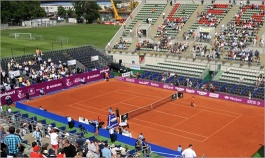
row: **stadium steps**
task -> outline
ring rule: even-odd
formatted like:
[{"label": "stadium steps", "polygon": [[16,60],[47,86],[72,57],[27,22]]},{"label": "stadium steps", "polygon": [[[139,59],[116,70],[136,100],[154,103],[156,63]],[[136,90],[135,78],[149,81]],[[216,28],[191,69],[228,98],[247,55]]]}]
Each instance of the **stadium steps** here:
[{"label": "stadium steps", "polygon": [[205,6],[203,5],[199,5],[197,8],[190,17],[182,29],[178,34],[176,37],[176,39],[182,39],[182,36],[184,32],[188,31],[192,24],[194,24],[194,23],[197,19],[197,12],[202,12],[200,11],[204,10]]},{"label": "stadium steps", "polygon": [[[132,42],[129,48],[128,47],[128,52],[132,52],[135,51],[136,46],[138,42],[138,37],[134,37],[132,40]],[[142,21],[140,20],[139,19],[132,29],[133,30],[137,30],[138,25],[141,24]],[[133,33],[137,34],[134,32],[133,32]]]},{"label": "stadium steps", "polygon": [[[164,12],[165,14],[165,16],[166,18],[171,11],[174,5],[172,6],[171,7],[169,3],[167,3],[167,5],[161,13],[159,17],[153,26],[151,26],[151,28],[149,32],[148,33],[148,37],[154,37],[154,35],[156,35],[158,27],[164,23],[163,14]],[[157,38],[156,38],[153,40],[157,42],[160,40]]]},{"label": "stadium steps", "polygon": [[[263,25],[259,30],[258,34],[257,34],[259,39],[263,38],[262,37],[263,35],[265,41],[265,25],[263,21]],[[258,44],[261,42],[257,42]],[[263,17],[263,19],[264,19],[264,18]]]},{"label": "stadium steps", "polygon": [[219,72],[214,76],[213,81],[218,81],[219,79],[222,75],[224,71],[220,70],[221,71],[217,71]]},{"label": "stadium steps", "polygon": [[[217,27],[216,28],[216,32],[221,32],[221,27],[223,23],[226,27],[226,24],[232,20],[233,18],[234,20],[234,17],[238,11],[239,9],[239,5],[234,5],[226,15],[221,21]],[[212,39],[214,39],[213,37]]]}]

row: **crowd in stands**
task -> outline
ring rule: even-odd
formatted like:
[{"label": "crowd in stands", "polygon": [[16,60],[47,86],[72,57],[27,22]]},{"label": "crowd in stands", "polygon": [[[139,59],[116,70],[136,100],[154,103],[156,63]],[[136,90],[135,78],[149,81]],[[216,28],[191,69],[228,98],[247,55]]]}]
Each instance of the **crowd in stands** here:
[{"label": "crowd in stands", "polygon": [[128,45],[129,43],[128,44],[128,40],[125,39],[125,40],[121,37],[119,41],[117,41],[115,45],[114,44],[113,49],[128,49],[129,45]]},{"label": "crowd in stands", "polygon": [[[12,117],[11,123],[8,121],[9,127],[5,127],[0,126],[1,157],[6,157],[9,155],[15,157],[40,157],[38,158],[47,157],[71,157],[80,158],[85,157],[92,158],[103,157],[107,158],[120,157],[126,157],[130,154],[138,154],[139,157],[141,154],[149,154],[148,145],[145,139],[141,133],[135,144],[135,150],[133,153],[129,153],[129,147],[126,145],[123,147],[120,145],[109,144],[108,140],[101,141],[96,139],[95,137],[89,138],[85,138],[83,133],[78,133],[75,136],[61,128],[57,128],[56,126],[43,124],[41,121],[17,120],[23,118],[16,118],[15,113],[9,112],[4,111],[1,106],[1,119],[4,123],[5,117]],[[33,141],[24,139],[26,135],[32,135]],[[50,139],[50,143],[44,143],[43,139]],[[120,127],[118,132],[114,130],[116,129],[112,129],[112,133],[120,133]],[[110,136],[111,140],[111,144],[117,141]],[[28,155],[25,149],[30,150]]]},{"label": "crowd in stands", "polygon": [[[78,69],[73,68],[73,69],[68,68],[67,64],[60,61],[54,61],[50,58],[47,59],[47,61],[42,59],[43,54],[40,50],[40,53],[37,53],[33,55],[31,59],[20,62],[16,61],[13,57],[8,63],[7,66],[7,70],[5,70],[0,67],[1,79],[1,91],[5,91],[25,86],[29,86],[33,84],[44,82],[52,80],[59,79],[73,75],[77,73],[77,71],[80,72],[80,70]],[[13,71],[19,71],[18,75],[12,74],[14,73],[8,74]]]}]

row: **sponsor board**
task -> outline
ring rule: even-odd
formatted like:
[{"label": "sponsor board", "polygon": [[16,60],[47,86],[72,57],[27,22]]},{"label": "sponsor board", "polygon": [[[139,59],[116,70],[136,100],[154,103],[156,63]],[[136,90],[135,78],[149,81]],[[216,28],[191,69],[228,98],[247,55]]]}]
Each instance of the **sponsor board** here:
[{"label": "sponsor board", "polygon": [[197,92],[198,94],[203,96],[208,95],[208,92],[202,91],[197,90]]},{"label": "sponsor board", "polygon": [[131,64],[130,67],[130,69],[136,70],[140,70],[140,65]]},{"label": "sponsor board", "polygon": [[159,87],[159,84],[157,83],[152,82],[151,81],[150,86],[155,87]]},{"label": "sponsor board", "polygon": [[174,90],[174,86],[171,86],[167,84],[164,84],[163,87],[165,89]]},{"label": "sponsor board", "polygon": [[180,87],[175,87],[176,90],[180,92],[185,91],[185,89]]},{"label": "sponsor board", "polygon": [[215,98],[219,98],[219,94],[215,93],[209,93],[209,97]]},{"label": "sponsor board", "polygon": [[189,93],[194,94],[195,92],[195,90],[191,89],[186,89],[186,92]]},{"label": "sponsor board", "polygon": [[200,90],[194,89],[189,88],[172,86],[167,84],[162,83],[154,82],[149,81],[140,79],[132,79],[120,77],[117,77],[117,79],[122,81],[134,83],[154,87],[166,89],[172,90],[176,90],[180,92],[185,92],[198,95],[205,96],[218,99],[222,99],[240,103],[252,105],[264,107],[264,102],[259,100],[252,99],[248,99],[243,97],[235,96],[224,94],[208,92]]},{"label": "sponsor board", "polygon": [[140,81],[138,83],[143,85],[147,85],[151,82],[145,81]]},{"label": "sponsor board", "polygon": [[68,60],[67,63],[67,65],[71,66],[72,65],[76,65],[76,60]]},{"label": "sponsor board", "polygon": [[122,73],[122,77],[127,77],[131,75],[131,72],[125,72],[127,73]]},{"label": "sponsor board", "polygon": [[133,83],[135,82],[135,79],[126,78],[125,81]]},{"label": "sponsor board", "polygon": [[95,81],[101,79],[103,79],[104,75],[103,72],[109,72],[109,70],[107,67],[106,69],[98,70],[81,74],[77,74],[77,75],[64,78],[41,83],[23,87],[14,90],[4,91],[6,92],[1,92],[0,97],[1,95],[1,105],[5,105],[6,103],[5,97],[10,96],[14,102],[25,99],[26,97],[26,92],[29,92],[30,97],[34,97],[39,95],[40,88],[41,89],[42,89],[47,93],[53,92],[59,90],[70,87],[74,86],[79,85],[81,84],[81,80],[83,77],[86,81],[87,82]]}]

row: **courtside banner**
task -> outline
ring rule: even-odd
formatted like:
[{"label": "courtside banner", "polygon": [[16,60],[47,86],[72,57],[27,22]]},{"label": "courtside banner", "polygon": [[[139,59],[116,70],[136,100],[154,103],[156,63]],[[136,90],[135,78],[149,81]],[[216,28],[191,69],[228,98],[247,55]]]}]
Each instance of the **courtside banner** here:
[{"label": "courtside banner", "polygon": [[67,65],[71,66],[72,65],[76,65],[76,60],[69,60],[68,62],[67,60]]},{"label": "courtside banner", "polygon": [[125,72],[127,73],[122,73],[122,77],[127,77],[131,75],[131,72]]},{"label": "courtside banner", "polygon": [[91,56],[91,61],[98,61],[99,60],[99,56]]},{"label": "courtside banner", "polygon": [[27,86],[3,92],[2,91],[0,95],[1,97],[1,105],[5,105],[6,103],[6,99],[7,97],[11,97],[13,101],[14,102],[26,99],[26,92],[29,92],[30,97],[34,97],[39,95],[40,88],[41,89],[42,89],[47,93],[69,88],[81,84],[81,79],[84,78],[86,82],[90,82],[102,79],[104,78],[104,74],[105,72],[109,72],[109,68],[105,68],[103,69],[94,71],[81,74],[79,74],[61,79],[35,84],[31,85],[32,86]]},{"label": "courtside banner", "polygon": [[189,88],[183,87],[177,87],[172,85],[146,80],[131,78],[117,77],[118,80],[128,82],[144,85],[171,90],[182,92],[184,92],[197,95],[205,96],[207,97],[219,99],[231,101],[245,104],[257,106],[264,107],[264,101],[254,99],[250,99],[238,96],[228,95],[230,94],[214,93],[206,91]]},{"label": "courtside banner", "polygon": [[6,91],[1,93],[1,104],[4,105],[6,104],[6,100],[5,100],[8,96],[11,97],[14,102],[17,101],[21,100],[26,99],[26,93],[28,92],[30,96],[30,97],[34,97],[39,95],[40,88],[41,89],[43,89],[45,93],[53,92],[54,91],[63,89],[63,85],[61,82],[61,80],[54,80],[50,81],[37,84],[31,85],[32,86],[27,86],[12,90]]},{"label": "courtside banner", "polygon": [[131,64],[130,67],[130,69],[136,70],[140,70],[140,65]]},{"label": "courtside banner", "polygon": [[90,82],[95,81],[101,79],[103,79],[104,75],[105,74],[100,73],[100,70],[95,70],[97,71],[93,71],[89,72],[76,75],[61,79],[63,84],[65,88],[71,87],[79,85],[81,85],[81,80],[84,79],[86,83],[87,82]]},{"label": "courtside banner", "polygon": [[9,76],[10,76],[14,75],[12,76],[16,77],[20,76],[20,71],[18,70],[14,71],[9,71]]}]

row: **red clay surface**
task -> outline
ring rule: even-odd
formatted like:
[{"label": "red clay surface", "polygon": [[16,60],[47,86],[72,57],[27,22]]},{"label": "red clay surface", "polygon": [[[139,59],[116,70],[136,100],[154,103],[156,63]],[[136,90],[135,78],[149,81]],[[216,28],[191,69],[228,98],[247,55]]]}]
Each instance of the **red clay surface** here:
[{"label": "red clay surface", "polygon": [[[264,141],[264,129],[263,125],[264,117],[264,113],[263,108],[221,100],[199,96],[195,96],[195,102],[198,108],[193,108],[189,107],[192,95],[185,93],[183,99],[178,100],[163,105],[151,111],[135,117],[129,120],[130,130],[135,138],[142,132],[145,137],[149,142],[176,150],[177,146],[181,144],[184,149],[190,144],[193,144],[195,150],[198,156],[205,154],[206,157],[219,157],[252,156]],[[117,106],[122,114],[138,108],[155,102],[172,94],[172,91],[118,81],[114,79],[109,82],[103,81],[69,90],[62,91],[62,92],[35,99],[26,103],[38,108],[40,105],[49,111],[64,116],[69,115],[78,120],[79,116],[87,118],[91,120],[96,119],[99,115],[106,123],[109,106],[115,110]]]}]

